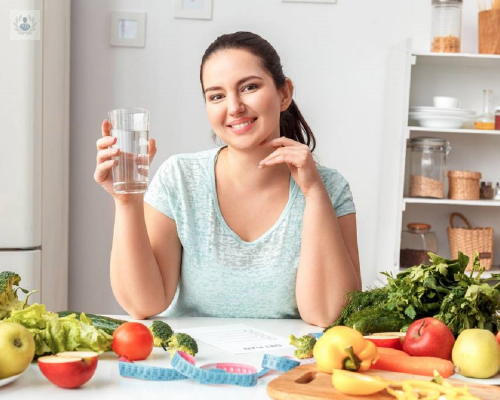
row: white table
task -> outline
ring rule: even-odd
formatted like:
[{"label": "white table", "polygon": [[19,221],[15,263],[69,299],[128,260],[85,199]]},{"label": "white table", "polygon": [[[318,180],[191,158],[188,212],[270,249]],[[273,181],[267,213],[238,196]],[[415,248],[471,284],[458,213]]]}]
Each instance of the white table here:
[{"label": "white table", "polygon": [[[119,400],[133,398],[139,400],[160,399],[165,400],[176,399],[229,399],[233,400],[260,399],[268,399],[266,388],[268,382],[279,376],[279,372],[273,372],[258,380],[258,384],[253,387],[240,387],[231,385],[215,386],[204,385],[192,380],[187,380],[164,382],[155,382],[119,377],[118,358],[112,351],[100,355],[96,373],[90,381],[78,389],[62,389],[49,382],[41,373],[36,363],[32,363],[28,371],[16,381],[0,388],[0,399],[35,399],[39,400],[50,399],[115,399]],[[217,318],[187,318],[164,318],[174,331],[186,328],[235,324],[239,323],[286,337],[292,334],[299,336],[313,332],[322,332],[321,328],[309,325],[301,320],[223,319]],[[264,353],[293,356],[293,349],[284,349],[241,355],[232,355],[221,351],[198,341],[199,349],[196,359],[196,366],[217,362],[232,362],[250,365],[260,371]],[[140,363],[170,368],[170,357],[162,348],[155,348],[149,359]],[[123,316],[111,316],[120,319],[131,320]],[[142,322],[148,326],[152,321],[147,320]]]}]

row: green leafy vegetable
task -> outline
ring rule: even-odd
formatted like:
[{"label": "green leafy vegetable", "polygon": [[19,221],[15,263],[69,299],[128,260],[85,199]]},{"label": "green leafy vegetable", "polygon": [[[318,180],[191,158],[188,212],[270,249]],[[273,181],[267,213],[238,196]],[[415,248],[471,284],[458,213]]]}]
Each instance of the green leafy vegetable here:
[{"label": "green leafy vegetable", "polygon": [[85,350],[93,351],[100,353],[109,350],[112,340],[112,336],[101,330],[93,326],[91,320],[81,313],[78,320],[74,314],[61,318],[55,313],[47,311],[45,306],[41,304],[34,304],[24,309],[12,311],[10,317],[3,320],[10,322],[17,322],[29,329],[33,335],[36,347],[35,354],[38,356],[49,353],[55,354],[62,351]]},{"label": "green leafy vegetable", "polygon": [[386,286],[362,292],[350,292],[346,297],[346,302],[339,319],[331,326],[346,325],[365,332],[371,329],[370,333],[394,330],[384,328],[383,319],[388,323],[401,321],[403,327],[413,320],[426,317],[434,317],[445,322],[456,336],[465,329],[474,328],[488,329],[495,333],[500,329],[500,321],[497,313],[500,309],[500,274],[492,274],[492,278],[482,279],[481,275],[484,270],[480,265],[478,253],[474,254],[473,269],[468,275],[465,271],[470,258],[460,252],[457,259],[448,260],[429,252],[431,264],[414,266],[394,276],[390,273],[384,272],[388,282]]}]

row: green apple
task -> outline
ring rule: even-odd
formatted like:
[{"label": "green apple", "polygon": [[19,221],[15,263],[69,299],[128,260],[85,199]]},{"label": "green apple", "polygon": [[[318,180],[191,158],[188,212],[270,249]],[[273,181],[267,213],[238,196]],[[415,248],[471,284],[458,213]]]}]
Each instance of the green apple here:
[{"label": "green apple", "polygon": [[18,374],[24,371],[31,362],[35,353],[35,345],[32,333],[26,328],[18,323],[10,322],[0,322],[0,379],[4,379]]},{"label": "green apple", "polygon": [[466,377],[487,379],[495,375],[498,371],[500,367],[500,348],[494,334],[490,331],[482,329],[466,329],[459,334],[452,351],[452,360],[455,366],[458,367],[460,373]]}]

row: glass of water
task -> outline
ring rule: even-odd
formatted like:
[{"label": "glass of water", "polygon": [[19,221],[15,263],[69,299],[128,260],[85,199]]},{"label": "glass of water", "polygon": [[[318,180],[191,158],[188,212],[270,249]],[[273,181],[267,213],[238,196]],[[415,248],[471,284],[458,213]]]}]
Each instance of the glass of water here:
[{"label": "glass of water", "polygon": [[117,138],[116,143],[111,147],[120,149],[120,154],[114,159],[118,161],[117,165],[113,167],[113,188],[115,193],[125,194],[142,193],[146,192],[149,180],[149,148],[148,144],[149,126],[149,111],[145,109],[137,108],[131,109],[118,109],[109,111],[109,120],[111,124],[111,136]]}]

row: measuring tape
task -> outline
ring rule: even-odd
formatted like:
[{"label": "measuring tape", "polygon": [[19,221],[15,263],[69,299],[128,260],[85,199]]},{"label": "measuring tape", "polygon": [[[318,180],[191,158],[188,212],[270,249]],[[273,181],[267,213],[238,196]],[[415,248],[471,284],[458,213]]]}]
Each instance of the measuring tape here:
[{"label": "measuring tape", "polygon": [[122,377],[126,377],[145,380],[160,381],[167,381],[187,379],[193,379],[203,384],[226,384],[247,387],[256,386],[258,378],[263,376],[271,370],[275,370],[285,372],[301,364],[300,362],[279,356],[265,354],[262,363],[262,369],[259,373],[254,367],[242,364],[226,363],[217,363],[209,364],[199,367],[195,367],[195,358],[185,352],[177,351],[171,362],[172,368],[165,368],[136,364],[129,361],[119,361],[119,372]]}]

